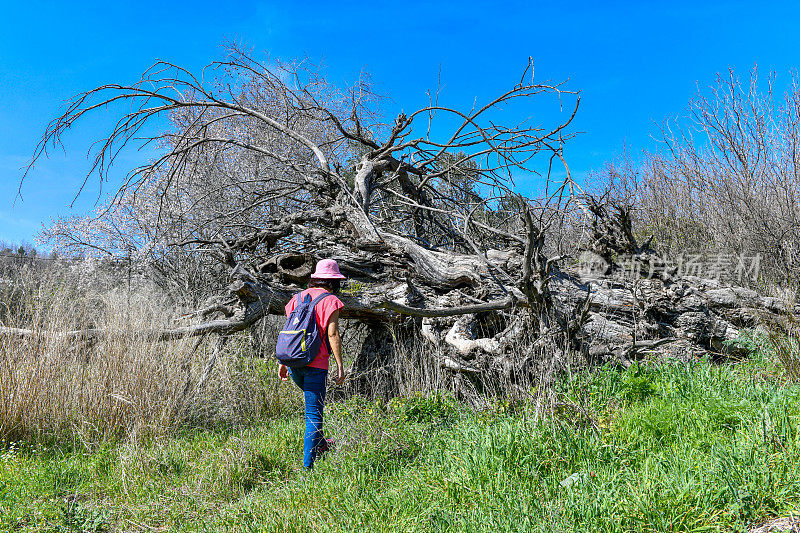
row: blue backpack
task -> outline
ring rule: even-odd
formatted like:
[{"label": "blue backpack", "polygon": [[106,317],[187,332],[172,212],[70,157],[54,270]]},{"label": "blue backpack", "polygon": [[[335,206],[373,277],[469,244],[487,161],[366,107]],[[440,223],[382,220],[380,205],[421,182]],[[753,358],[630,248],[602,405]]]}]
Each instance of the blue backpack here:
[{"label": "blue backpack", "polygon": [[[327,342],[327,332],[320,332],[316,320],[315,305],[332,294],[324,293],[312,300],[310,295],[306,293],[305,298],[301,301],[301,294],[297,294],[297,302],[295,308],[290,314],[283,329],[278,336],[276,347],[277,358],[280,363],[292,368],[296,368],[306,366],[316,358],[323,340]],[[328,343],[328,350],[330,353],[330,347]]]}]

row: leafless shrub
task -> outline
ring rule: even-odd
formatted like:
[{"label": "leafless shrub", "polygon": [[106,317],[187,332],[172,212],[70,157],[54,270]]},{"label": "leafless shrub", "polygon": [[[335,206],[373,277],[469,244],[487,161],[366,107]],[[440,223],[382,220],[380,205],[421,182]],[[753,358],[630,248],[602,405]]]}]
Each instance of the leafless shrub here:
[{"label": "leafless shrub", "polygon": [[636,166],[626,160],[609,166],[596,177],[610,185],[616,195],[631,198],[640,231],[653,234],[660,250],[673,254],[709,251],[741,255],[761,254],[763,281],[795,286],[800,278],[800,197],[798,193],[800,170],[800,88],[797,77],[793,76],[781,101],[776,101],[774,91],[775,73],[770,73],[765,81],[760,81],[755,67],[744,81],[733,69],[718,75],[714,84],[690,101],[685,117],[664,123],[661,130],[662,151],[645,154],[642,165]]}]

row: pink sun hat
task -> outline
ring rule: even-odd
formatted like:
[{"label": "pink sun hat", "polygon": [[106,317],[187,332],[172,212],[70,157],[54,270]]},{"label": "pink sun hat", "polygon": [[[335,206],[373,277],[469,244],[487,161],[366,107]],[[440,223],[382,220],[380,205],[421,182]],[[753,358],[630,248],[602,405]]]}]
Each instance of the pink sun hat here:
[{"label": "pink sun hat", "polygon": [[332,259],[323,259],[317,263],[315,272],[311,276],[312,279],[337,279],[342,280],[347,278],[340,273],[339,267],[336,261]]}]

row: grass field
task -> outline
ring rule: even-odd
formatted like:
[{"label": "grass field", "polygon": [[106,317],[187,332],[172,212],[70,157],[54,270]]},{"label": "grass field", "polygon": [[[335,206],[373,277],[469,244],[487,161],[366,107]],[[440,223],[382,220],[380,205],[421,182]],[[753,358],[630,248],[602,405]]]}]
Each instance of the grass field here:
[{"label": "grass field", "polygon": [[189,431],[143,442],[114,442],[86,447],[77,443],[3,443],[0,465],[0,524],[7,531],[672,531],[742,531],[765,518],[800,513],[800,386],[784,382],[767,356],[758,355],[746,362],[719,366],[706,362],[664,364],[656,367],[606,368],[565,380],[545,415],[534,416],[532,406],[498,402],[477,413],[442,395],[395,399],[387,404],[355,398],[327,406],[327,432],[338,441],[338,449],[309,474],[301,469],[302,420],[299,414],[272,419],[244,428]]}]

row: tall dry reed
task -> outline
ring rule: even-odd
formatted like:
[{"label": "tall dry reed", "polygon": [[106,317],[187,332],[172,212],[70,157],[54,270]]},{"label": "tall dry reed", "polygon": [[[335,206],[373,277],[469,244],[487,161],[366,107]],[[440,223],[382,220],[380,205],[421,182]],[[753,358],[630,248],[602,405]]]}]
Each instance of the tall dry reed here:
[{"label": "tall dry reed", "polygon": [[[139,439],[174,431],[188,426],[233,425],[281,413],[293,399],[285,387],[278,387],[271,362],[256,358],[247,334],[236,335],[221,342],[216,338],[201,339],[188,338],[167,342],[144,341],[136,332],[174,326],[171,319],[175,314],[164,301],[148,290],[132,293],[116,290],[78,296],[66,287],[44,284],[26,294],[24,320],[7,320],[6,326],[32,329],[36,334],[26,338],[0,336],[0,439],[70,439],[85,445],[121,438]],[[64,333],[88,327],[101,328],[115,332],[94,341],[69,339]]]},{"label": "tall dry reed", "polygon": [[769,344],[777,360],[782,367],[788,379],[795,382],[800,382],[800,325],[798,325],[796,318],[792,317],[785,332],[771,331],[768,336],[769,340]]}]

